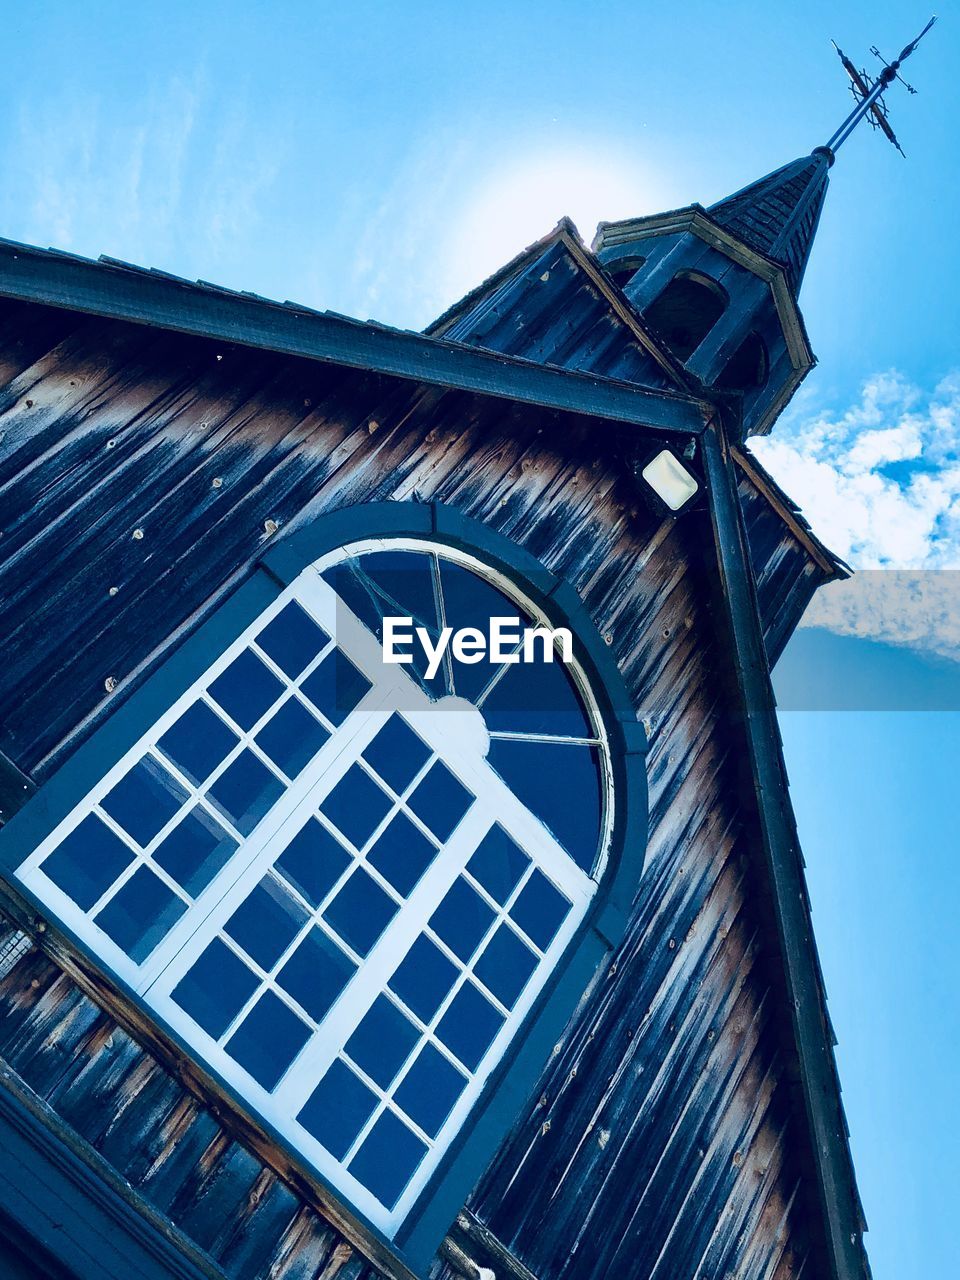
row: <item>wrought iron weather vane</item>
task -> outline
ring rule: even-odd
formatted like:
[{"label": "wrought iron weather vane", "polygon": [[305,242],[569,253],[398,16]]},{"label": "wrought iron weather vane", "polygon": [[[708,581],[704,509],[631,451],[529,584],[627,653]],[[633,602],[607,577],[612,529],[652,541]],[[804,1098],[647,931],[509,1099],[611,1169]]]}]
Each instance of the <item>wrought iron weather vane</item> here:
[{"label": "wrought iron weather vane", "polygon": [[912,95],[917,91],[899,75],[901,65],[915,50],[921,41],[937,20],[934,15],[915,39],[903,48],[893,63],[887,63],[875,45],[870,50],[883,64],[883,70],[875,80],[871,80],[864,69],[858,70],[836,43],[832,42],[851,81],[851,89],[856,100],[856,106],[827,142],[825,149],[834,154],[863,119],[867,118],[873,128],[879,128],[901,154],[905,154],[889,122],[887,108],[882,96],[895,80],[900,80]]}]

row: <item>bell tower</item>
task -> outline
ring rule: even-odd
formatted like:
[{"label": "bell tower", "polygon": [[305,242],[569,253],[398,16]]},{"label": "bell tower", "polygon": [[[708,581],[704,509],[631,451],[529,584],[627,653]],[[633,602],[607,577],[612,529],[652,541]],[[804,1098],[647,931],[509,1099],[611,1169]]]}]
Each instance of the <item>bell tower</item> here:
[{"label": "bell tower", "polygon": [[695,204],[661,214],[599,225],[593,247],[601,262],[658,338],[700,384],[740,396],[742,436],[766,433],[815,361],[798,307],[798,295],[827,192],[829,171],[837,150],[864,117],[901,150],[888,122],[882,96],[934,20],[872,83],[837,49],[851,81],[857,104],[826,144],[768,174],[708,208]]}]

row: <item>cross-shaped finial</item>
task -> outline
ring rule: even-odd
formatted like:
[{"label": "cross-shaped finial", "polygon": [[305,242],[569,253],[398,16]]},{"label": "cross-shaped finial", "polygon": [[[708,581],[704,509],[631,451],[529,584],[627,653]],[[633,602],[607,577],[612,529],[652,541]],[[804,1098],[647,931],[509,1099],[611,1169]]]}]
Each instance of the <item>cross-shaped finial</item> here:
[{"label": "cross-shaped finial", "polygon": [[862,119],[868,118],[872,126],[881,130],[903,156],[903,151],[888,119],[886,106],[883,100],[883,94],[895,80],[899,79],[911,93],[917,92],[898,75],[903,62],[914,52],[920,41],[937,20],[934,15],[916,38],[904,48],[892,63],[886,63],[875,46],[871,51],[885,66],[878,77],[871,81],[865,70],[858,70],[834,41],[834,46],[852,82],[852,91],[857,101],[857,105],[828,141],[824,149],[832,156],[853,131]]}]

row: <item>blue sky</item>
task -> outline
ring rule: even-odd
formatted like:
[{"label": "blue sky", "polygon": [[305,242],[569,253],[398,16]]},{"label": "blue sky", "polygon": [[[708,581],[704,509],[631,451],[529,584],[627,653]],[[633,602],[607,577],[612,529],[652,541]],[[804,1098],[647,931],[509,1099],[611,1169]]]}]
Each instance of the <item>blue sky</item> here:
[{"label": "blue sky", "polygon": [[[891,57],[930,16],[912,3],[804,3],[748,3],[515,3],[233,3],[37,3],[5,15],[6,76],[0,82],[0,235],[94,255],[98,253],[391,323],[417,328],[566,213],[589,241],[596,222],[700,201],[707,204],[825,140],[850,105],[830,36],[861,62],[874,42]],[[958,960],[951,908],[960,893],[957,836],[951,808],[960,735],[960,250],[953,230],[960,178],[955,145],[960,27],[947,14],[904,70],[919,96],[898,88],[889,98],[907,162],[865,128],[841,152],[801,301],[820,364],[760,454],[830,544],[863,572],[850,587],[829,588],[794,641],[778,679],[786,748],[801,827],[860,1183],[872,1229],[868,1239],[876,1280],[909,1280],[952,1271],[952,1188],[960,1185],[954,1098]]]}]

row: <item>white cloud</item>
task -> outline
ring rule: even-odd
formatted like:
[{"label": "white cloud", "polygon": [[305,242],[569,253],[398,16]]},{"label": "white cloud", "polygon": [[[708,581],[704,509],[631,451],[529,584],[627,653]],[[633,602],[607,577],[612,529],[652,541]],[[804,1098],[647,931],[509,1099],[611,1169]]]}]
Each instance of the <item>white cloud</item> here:
[{"label": "white cloud", "polygon": [[871,378],[864,385],[859,401],[841,413],[811,411],[809,398],[800,398],[772,437],[754,442],[756,455],[798,503],[818,534],[858,572],[851,581],[828,586],[815,597],[802,624],[912,647],[960,661],[960,553],[960,374],[952,374],[927,393],[894,370]]},{"label": "white cloud", "polygon": [[758,459],[782,482],[827,543],[856,568],[960,568],[960,375],[950,375],[926,395],[895,371],[868,379],[859,401],[841,414],[804,412],[803,402],[782,419],[772,437],[753,442]]}]

